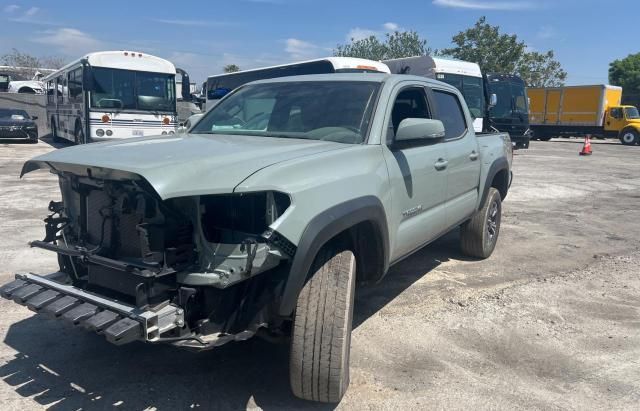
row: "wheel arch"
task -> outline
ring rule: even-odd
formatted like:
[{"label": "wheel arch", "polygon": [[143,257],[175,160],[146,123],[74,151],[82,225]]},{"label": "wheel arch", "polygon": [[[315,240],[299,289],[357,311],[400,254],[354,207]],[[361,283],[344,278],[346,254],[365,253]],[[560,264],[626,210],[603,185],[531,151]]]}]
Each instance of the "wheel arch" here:
[{"label": "wheel arch", "polygon": [[484,185],[481,198],[477,208],[478,211],[483,207],[487,198],[489,190],[492,187],[496,188],[500,193],[502,200],[506,198],[509,189],[511,176],[509,170],[509,166],[508,161],[504,158],[498,158],[491,166],[487,175]]},{"label": "wheel arch", "polygon": [[[385,212],[382,204],[379,199],[371,195],[353,199],[330,208],[315,216],[307,225],[297,246],[296,252],[289,268],[289,274],[282,293],[278,311],[281,316],[290,316],[294,311],[299,293],[308,279],[308,274],[317,254],[324,245],[340,236],[347,242],[356,256],[356,268],[359,281],[376,281],[382,278],[389,266],[389,238]],[[366,234],[366,241],[362,241]]]}]

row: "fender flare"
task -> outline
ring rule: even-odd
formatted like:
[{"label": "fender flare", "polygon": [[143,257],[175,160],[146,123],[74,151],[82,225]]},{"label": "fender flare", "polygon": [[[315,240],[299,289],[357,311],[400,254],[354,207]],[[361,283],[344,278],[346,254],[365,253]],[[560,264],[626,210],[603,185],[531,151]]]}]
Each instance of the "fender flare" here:
[{"label": "fender flare", "polygon": [[[503,157],[499,157],[501,158],[496,159],[492,165],[491,165],[487,174],[480,201],[478,205],[477,210],[482,209],[488,195],[489,190],[494,179],[497,174],[501,171],[505,170],[509,171],[509,165],[507,159]],[[509,179],[509,174],[507,173],[505,185],[508,191],[510,182]]]},{"label": "fender flare", "polygon": [[289,268],[289,274],[282,295],[278,311],[281,316],[290,316],[295,308],[298,296],[305,284],[314,259],[321,247],[338,234],[361,222],[372,221],[382,238],[384,258],[384,265],[383,272],[387,271],[389,264],[389,238],[385,210],[379,199],[373,196],[366,196],[353,199],[330,208],[322,212],[313,218],[304,229],[302,236],[297,246],[296,252]]}]

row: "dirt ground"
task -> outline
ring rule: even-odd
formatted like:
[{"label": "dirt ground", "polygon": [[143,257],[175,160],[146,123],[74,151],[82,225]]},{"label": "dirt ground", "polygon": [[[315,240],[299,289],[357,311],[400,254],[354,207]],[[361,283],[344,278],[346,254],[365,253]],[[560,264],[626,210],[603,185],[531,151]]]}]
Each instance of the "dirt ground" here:
[{"label": "dirt ground", "polygon": [[[35,316],[25,308],[0,298],[0,403],[5,410],[50,409],[312,409],[639,409],[640,397],[640,147],[625,147],[613,141],[593,143],[594,155],[580,158],[581,140],[563,139],[532,143],[531,149],[515,152],[513,185],[504,205],[504,217],[498,246],[492,257],[484,261],[467,260],[459,252],[454,232],[393,267],[382,283],[357,291],[351,359],[351,386],[338,407],[303,402],[292,397],[288,388],[287,345],[274,346],[258,339],[229,344],[211,352],[196,354],[165,346],[128,345],[116,348],[101,337]],[[54,148],[45,140],[36,145],[17,144],[0,145],[0,283],[8,282],[16,271],[48,272],[57,265],[51,254],[27,248],[26,242],[44,236],[43,220],[49,200],[58,198],[55,178],[42,171],[17,179],[24,160]]]}]

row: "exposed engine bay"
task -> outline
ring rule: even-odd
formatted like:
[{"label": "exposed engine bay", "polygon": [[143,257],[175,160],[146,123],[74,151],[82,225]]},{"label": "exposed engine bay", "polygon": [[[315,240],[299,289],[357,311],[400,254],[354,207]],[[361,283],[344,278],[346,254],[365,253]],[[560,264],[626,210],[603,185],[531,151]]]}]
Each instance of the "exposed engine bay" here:
[{"label": "exposed engine bay", "polygon": [[208,348],[233,339],[246,339],[262,327],[277,328],[282,324],[273,324],[273,305],[286,279],[287,266],[295,253],[295,246],[269,227],[291,206],[288,195],[278,192],[264,192],[184,197],[162,200],[144,179],[101,179],[93,177],[89,168],[84,176],[58,171],[62,201],[49,203],[51,214],[45,219],[46,237],[41,241],[32,241],[31,246],[57,252],[61,273],[66,274],[65,284],[142,310],[158,311],[172,307],[168,322],[146,341],[163,341],[198,349]]}]

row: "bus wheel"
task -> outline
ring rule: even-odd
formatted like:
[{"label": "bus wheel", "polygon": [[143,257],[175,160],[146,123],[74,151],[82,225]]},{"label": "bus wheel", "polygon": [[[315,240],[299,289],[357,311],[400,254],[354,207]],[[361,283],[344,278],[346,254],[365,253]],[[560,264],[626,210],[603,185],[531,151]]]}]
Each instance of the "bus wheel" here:
[{"label": "bus wheel", "polygon": [[85,139],[84,132],[79,122],[76,122],[74,136],[76,145],[86,143],[88,142]]},{"label": "bus wheel", "polygon": [[57,131],[57,126],[54,119],[52,117],[51,122],[51,135],[54,142],[58,143],[62,142],[62,139],[58,136]]},{"label": "bus wheel", "polygon": [[622,144],[625,145],[633,145],[637,144],[640,140],[639,134],[636,130],[629,128],[622,131],[619,138]]}]

